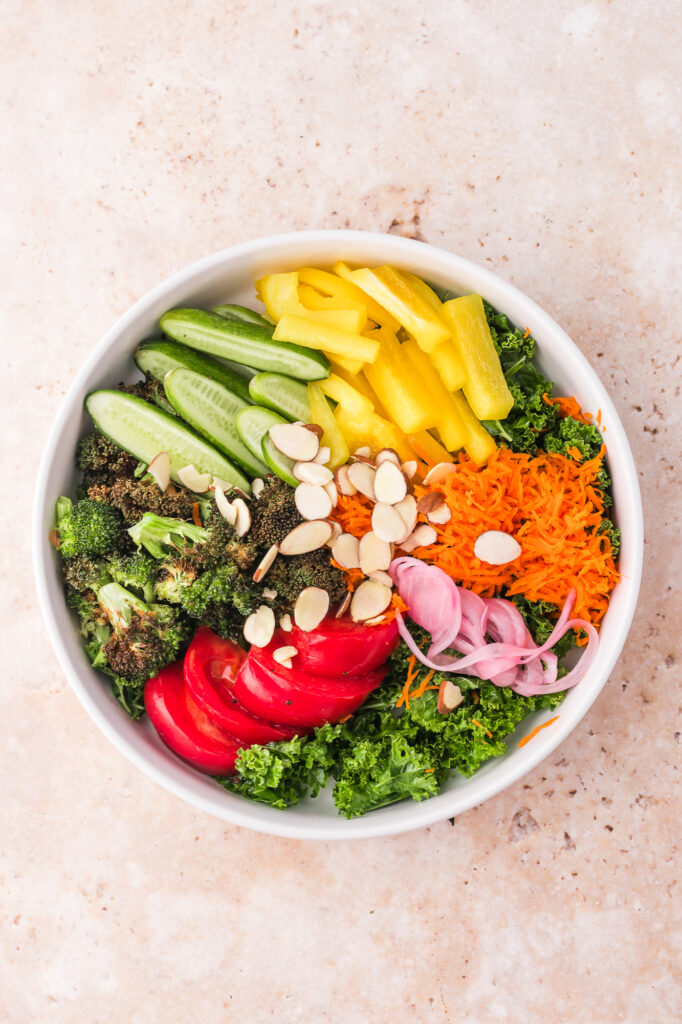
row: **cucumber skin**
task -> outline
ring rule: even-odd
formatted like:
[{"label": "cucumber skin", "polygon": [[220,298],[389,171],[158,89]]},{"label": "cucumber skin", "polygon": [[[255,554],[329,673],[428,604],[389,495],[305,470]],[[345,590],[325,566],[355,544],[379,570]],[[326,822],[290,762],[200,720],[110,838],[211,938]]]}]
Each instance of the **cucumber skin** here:
[{"label": "cucumber skin", "polygon": [[[178,367],[183,367],[214,380],[226,387],[249,404],[253,403],[249,389],[250,379],[258,372],[237,363],[227,364],[178,342],[166,339],[161,339],[143,343],[134,353],[134,360],[141,372],[148,372],[163,382],[166,373]],[[167,368],[162,374],[156,373],[146,365],[148,354],[156,355],[162,363],[167,363]]]},{"label": "cucumber skin", "polygon": [[[97,403],[97,399],[102,396],[110,398],[114,396],[130,408],[139,408],[140,412],[152,412],[160,423],[164,423],[173,430],[186,435],[192,442],[205,448],[222,465],[215,474],[212,469],[206,471],[237,486],[250,493],[250,481],[243,473],[211,445],[176,417],[147,402],[140,398],[112,389],[100,389],[89,394],[85,400],[85,408],[99,432],[137,459],[148,463],[160,450],[169,450],[170,446],[160,447],[154,452],[135,450],[121,443],[112,430],[99,420],[93,408]],[[176,483],[183,486],[176,473],[172,471],[171,476]],[[175,458],[176,465],[180,462],[179,469],[185,464],[180,457]],[[201,465],[196,467],[200,473],[204,471]],[[173,463],[173,452],[168,452]]]},{"label": "cucumber skin", "polygon": [[300,481],[293,475],[293,467],[295,464],[293,460],[278,451],[267,433],[262,439],[261,445],[264,459],[271,471],[286,483],[295,488],[299,485]]},{"label": "cucumber skin", "polygon": [[287,342],[274,341],[269,331],[259,326],[225,318],[218,314],[196,309],[182,308],[170,310],[160,318],[160,325],[165,334],[174,339],[202,352],[237,362],[242,362],[261,370],[276,372],[302,380],[311,381],[326,379],[330,371],[330,362],[323,353]]},{"label": "cucumber skin", "polygon": [[[167,374],[164,379],[164,390],[169,401],[179,416],[198,434],[230,460],[234,462],[253,478],[267,473],[268,467],[261,459],[257,459],[241,440],[234,426],[234,420],[238,412],[250,406],[238,396],[217,382],[184,367],[178,367]],[[240,406],[231,417],[232,429],[239,447],[231,448],[206,430],[193,414],[191,406],[191,394],[184,399],[178,392],[177,385],[183,374],[189,373],[206,381],[212,386],[228,393],[228,398],[234,399],[234,404]],[[224,416],[220,409],[216,408],[215,418],[218,422]]]},{"label": "cucumber skin", "polygon": [[239,304],[226,303],[212,307],[212,312],[231,320],[236,320],[261,326],[267,329],[271,332],[274,331],[274,326],[260,314],[255,311],[243,306]]},{"label": "cucumber skin", "polygon": [[[257,405],[264,406],[291,420],[300,420],[310,423],[312,415],[308,395],[307,386],[292,378],[288,378],[281,374],[275,374],[264,372],[255,375],[249,383],[249,390],[252,402]],[[269,396],[265,378],[270,378],[274,376],[280,378],[286,382],[286,386],[293,386],[294,392],[300,388],[301,396],[299,400],[291,403],[288,409]]]},{"label": "cucumber skin", "polygon": [[[259,406],[252,406],[247,409],[240,412],[235,419],[235,428],[239,437],[247,448],[256,458],[262,459],[262,440],[267,434],[268,428],[276,423],[285,423],[288,421],[273,410]],[[269,421],[269,425],[263,432],[255,443],[252,443],[252,437],[240,428],[240,419],[245,412],[248,418],[255,418],[257,414],[266,414],[265,418]]]}]

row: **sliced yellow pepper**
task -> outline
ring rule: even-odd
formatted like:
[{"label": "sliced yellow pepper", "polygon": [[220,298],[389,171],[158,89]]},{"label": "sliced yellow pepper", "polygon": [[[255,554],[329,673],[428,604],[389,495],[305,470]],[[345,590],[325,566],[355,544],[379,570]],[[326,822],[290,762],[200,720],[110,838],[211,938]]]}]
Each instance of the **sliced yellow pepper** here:
[{"label": "sliced yellow pepper", "polygon": [[466,369],[455,347],[453,340],[449,339],[439,345],[430,353],[430,357],[444,384],[449,391],[461,389],[467,378]]},{"label": "sliced yellow pepper", "polygon": [[451,336],[451,331],[434,311],[430,304],[415,291],[401,274],[392,267],[385,266],[377,268],[362,268],[350,273],[350,280],[378,302],[392,314],[425,351],[430,352],[440,344]]},{"label": "sliced yellow pepper", "polygon": [[320,389],[339,406],[351,414],[362,418],[374,413],[374,407],[367,397],[341,377],[333,373],[325,380],[320,382]]},{"label": "sliced yellow pepper", "polygon": [[287,341],[322,351],[365,362],[374,362],[379,352],[380,346],[378,341],[350,331],[339,328],[331,324],[321,323],[295,315],[285,313],[280,319],[273,335],[274,340]]},{"label": "sliced yellow pepper", "polygon": [[479,465],[484,465],[496,449],[497,445],[493,438],[479,421],[472,411],[463,393],[459,391],[452,394],[454,403],[467,431],[467,439],[464,447],[471,459]]},{"label": "sliced yellow pepper", "polygon": [[337,406],[334,414],[338,425],[349,447],[353,451],[362,446],[368,445],[374,455],[383,448],[389,447],[394,449],[403,461],[412,460],[418,458],[410,446],[405,436],[394,424],[373,412],[364,418],[360,418]]},{"label": "sliced yellow pepper", "polygon": [[[343,308],[354,308],[354,303],[359,303],[365,306],[368,317],[375,323],[393,330],[397,332],[400,326],[396,320],[373,299],[343,275],[309,267],[305,267],[299,270],[299,281],[311,286],[324,294],[338,298],[346,304]],[[346,268],[346,264],[339,263],[335,266]],[[352,271],[348,267],[349,275]]]},{"label": "sliced yellow pepper", "polygon": [[330,459],[328,464],[331,469],[336,469],[347,461],[350,453],[347,443],[324,394],[318,384],[309,384],[308,389],[311,408],[312,422],[320,426],[324,432],[320,444],[330,448]]},{"label": "sliced yellow pepper", "polygon": [[437,411],[437,427],[444,444],[451,452],[463,447],[467,439],[467,431],[450,394],[443,383],[429,356],[421,350],[415,340],[411,339],[401,344],[401,351],[408,362],[414,368],[414,380],[422,380],[429,403],[433,403]]},{"label": "sliced yellow pepper", "polygon": [[371,337],[381,339],[381,350],[373,365],[364,367],[364,374],[390,417],[404,433],[413,433],[435,425],[439,418],[438,408],[430,401],[427,387],[421,377],[408,365],[395,334],[386,328],[379,328],[369,333]]},{"label": "sliced yellow pepper", "polygon": [[360,333],[370,324],[367,315],[367,310],[364,304],[332,296],[323,295],[315,289],[305,284],[299,284],[298,291],[299,299],[305,308],[312,311],[320,311],[339,310],[349,313],[354,313],[356,318],[352,328],[353,332]]},{"label": "sliced yellow pepper", "polygon": [[505,419],[513,405],[513,398],[507,385],[488,325],[481,296],[473,294],[447,301],[443,306],[445,320],[452,331],[455,346],[466,368],[467,377],[462,389],[475,416],[482,420]]},{"label": "sliced yellow pepper", "polygon": [[387,419],[387,415],[378,397],[370,385],[365,375],[357,371],[350,371],[340,363],[338,357],[331,357],[331,364],[332,372],[346,381],[352,386],[362,393],[370,402],[377,413]]},{"label": "sliced yellow pepper", "polygon": [[324,354],[333,362],[336,364],[336,369],[342,368],[347,373],[353,375],[359,374],[365,365],[363,361],[352,359],[336,354],[325,352]]},{"label": "sliced yellow pepper", "polygon": [[451,456],[447,449],[442,446],[439,441],[435,438],[427,431],[423,431],[416,434],[408,435],[408,442],[419,457],[428,465],[435,465],[443,462],[447,462],[451,461]]},{"label": "sliced yellow pepper", "polygon": [[267,275],[256,283],[258,293],[266,307],[268,313],[275,322],[279,321],[283,315],[289,314],[349,331],[357,331],[358,317],[357,311],[332,309],[320,310],[308,310],[301,301],[298,292],[298,274],[295,272]]}]

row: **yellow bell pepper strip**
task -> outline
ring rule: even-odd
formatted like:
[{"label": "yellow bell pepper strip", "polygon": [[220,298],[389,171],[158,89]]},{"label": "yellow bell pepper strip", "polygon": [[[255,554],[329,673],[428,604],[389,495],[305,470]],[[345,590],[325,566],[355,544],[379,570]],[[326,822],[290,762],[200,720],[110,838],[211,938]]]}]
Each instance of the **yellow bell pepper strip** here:
[{"label": "yellow bell pepper strip", "polygon": [[373,269],[363,268],[351,272],[350,279],[391,313],[425,351],[430,352],[440,344],[451,336],[451,331],[428,304],[394,268],[385,266]]},{"label": "yellow bell pepper strip", "polygon": [[445,319],[452,332],[455,346],[466,367],[467,377],[462,388],[474,414],[480,420],[501,420],[507,417],[513,405],[513,398],[505,380],[499,358],[495,349],[486,318],[481,296],[473,294],[450,300],[443,305]]},{"label": "yellow bell pepper strip", "polygon": [[272,319],[277,322],[287,313],[349,331],[356,331],[359,319],[358,312],[351,310],[338,310],[334,309],[316,310],[308,310],[300,300],[298,292],[298,274],[295,272],[267,275],[256,283],[258,293]]},{"label": "yellow bell pepper strip", "polygon": [[[354,308],[354,303],[359,303],[365,306],[368,318],[378,325],[387,327],[397,332],[400,326],[398,322],[372,298],[351,281],[342,276],[315,268],[305,267],[299,270],[299,281],[311,286],[326,295],[333,296],[344,302],[344,308]],[[347,264],[336,264],[345,268]],[[348,267],[348,273],[353,272]]]},{"label": "yellow bell pepper strip", "polygon": [[389,447],[395,449],[402,461],[417,460],[419,469],[424,470],[416,454],[410,446],[405,436],[394,424],[373,412],[364,418],[360,418],[337,406],[334,414],[337,423],[351,451],[365,445],[369,446],[374,455],[383,448]]},{"label": "yellow bell pepper strip", "polygon": [[328,378],[320,383],[321,390],[339,406],[351,414],[362,418],[374,413],[374,407],[367,397],[341,377],[332,373]]},{"label": "yellow bell pepper strip", "polygon": [[370,402],[374,410],[382,417],[388,418],[386,413],[378,397],[371,387],[365,375],[358,371],[354,372],[350,371],[338,361],[338,357],[333,357],[330,359],[332,372],[343,379],[366,397]]},{"label": "yellow bell pepper strip", "polygon": [[348,460],[350,452],[347,444],[334,416],[333,412],[324,394],[318,384],[310,384],[308,388],[311,408],[312,422],[322,427],[323,435],[320,444],[329,447],[330,451],[329,467],[333,470],[344,464]]},{"label": "yellow bell pepper strip", "polygon": [[406,282],[433,310],[440,317],[442,308],[442,304],[437,294],[425,281],[413,274],[407,271],[396,271]]},{"label": "yellow bell pepper strip", "polygon": [[431,402],[426,384],[413,367],[408,366],[401,346],[394,333],[385,328],[379,328],[369,333],[371,337],[381,339],[381,351],[372,366],[366,366],[363,371],[370,385],[377,395],[389,416],[404,433],[413,433],[437,424],[440,410]]},{"label": "yellow bell pepper strip", "polygon": [[380,348],[378,341],[350,331],[328,324],[321,323],[295,315],[285,313],[280,319],[273,335],[274,340],[284,340],[311,348],[357,360],[371,363],[377,358]]},{"label": "yellow bell pepper strip", "polygon": [[462,391],[453,393],[452,398],[467,431],[467,439],[464,446],[467,453],[477,465],[485,465],[497,446],[493,438],[474,415]]},{"label": "yellow bell pepper strip", "polygon": [[447,449],[442,446],[439,441],[435,438],[427,431],[423,431],[416,434],[408,435],[407,441],[420,459],[426,463],[429,467],[443,462],[447,462],[451,461],[451,456]]},{"label": "yellow bell pepper strip", "polygon": [[454,344],[453,340],[449,339],[439,345],[430,353],[430,357],[446,388],[451,392],[462,388],[467,378],[466,368]]},{"label": "yellow bell pepper strip", "polygon": [[319,291],[305,284],[299,283],[298,291],[299,299],[305,308],[312,311],[342,310],[347,313],[353,312],[357,318],[352,328],[355,333],[360,333],[372,324],[368,319],[366,305],[333,296],[322,295]]},{"label": "yellow bell pepper strip", "polygon": [[467,431],[451,396],[441,379],[429,356],[421,350],[415,340],[411,339],[401,344],[401,351],[410,365],[414,368],[415,379],[424,381],[428,399],[437,409],[437,425],[439,434],[448,450],[452,452],[463,447],[467,439]]},{"label": "yellow bell pepper strip", "polygon": [[353,375],[359,375],[365,364],[361,361],[352,359],[336,354],[325,353],[330,360],[335,363],[337,373],[340,367],[348,374]]}]

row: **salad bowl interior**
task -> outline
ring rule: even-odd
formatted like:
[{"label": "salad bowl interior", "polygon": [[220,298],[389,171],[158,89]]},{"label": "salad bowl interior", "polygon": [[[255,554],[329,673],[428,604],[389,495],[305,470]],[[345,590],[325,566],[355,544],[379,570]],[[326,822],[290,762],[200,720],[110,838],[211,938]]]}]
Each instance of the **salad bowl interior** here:
[{"label": "salad bowl interior", "polygon": [[[562,742],[585,714],[605,684],[622,650],[636,605],[642,561],[643,535],[641,503],[636,471],[623,427],[608,395],[591,366],[563,330],[529,298],[491,272],[431,245],[397,237],[350,231],[318,231],[285,234],[253,241],[219,252],[184,269],[146,295],[114,325],[98,345],[74,381],[47,439],[35,497],[33,547],[38,592],[49,634],[62,667],[83,706],[104,733],[133,763],[175,795],[225,820],[268,833],[302,839],[352,839],[399,833],[456,815],[495,795],[531,770]],[[536,362],[559,394],[574,395],[583,408],[600,415],[613,483],[614,521],[623,533],[618,582],[601,626],[598,653],[585,678],[569,692],[558,710],[558,719],[520,748],[517,741],[557,712],[543,711],[524,721],[507,742],[507,754],[488,762],[471,777],[453,776],[438,795],[419,803],[409,800],[380,809],[360,818],[346,821],[337,814],[328,791],[285,811],[253,803],[225,790],[178,759],[162,742],[147,721],[131,721],[125,716],[101,676],[92,669],[82,649],[74,622],[65,602],[57,558],[49,540],[57,495],[74,495],[77,481],[72,458],[77,441],[90,426],[82,404],[89,391],[137,378],[131,356],[140,341],[159,335],[158,318],[171,307],[210,307],[220,302],[236,302],[254,306],[254,281],[267,273],[291,270],[304,265],[329,266],[339,259],[364,265],[391,264],[458,294],[478,292],[517,326],[528,327],[537,342]]]}]

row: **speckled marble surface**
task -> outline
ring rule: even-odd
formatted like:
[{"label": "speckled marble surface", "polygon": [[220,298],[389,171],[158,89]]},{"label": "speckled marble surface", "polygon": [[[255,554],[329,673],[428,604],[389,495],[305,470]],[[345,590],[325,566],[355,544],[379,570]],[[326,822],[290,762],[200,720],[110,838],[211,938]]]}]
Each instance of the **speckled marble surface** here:
[{"label": "speckled marble surface", "polygon": [[[86,1024],[175,1022],[476,1022],[674,1022],[682,1016],[676,843],[679,839],[680,544],[673,510],[679,497],[679,216],[680,40],[674,18],[652,16],[649,3],[406,2],[261,4],[202,2],[100,4],[4,1],[0,70],[3,275],[1,408],[5,491],[0,594],[4,672],[0,693],[0,1022]],[[455,821],[396,838],[336,846],[274,839],[231,828],[187,807],[135,771],[101,736],[74,698],[45,638],[31,579],[29,540],[25,524],[41,446],[66,388],[96,339],[131,302],[180,266],[231,243],[282,230],[345,226],[417,236],[489,266],[530,294],[570,332],[609,386],[629,433],[641,474],[648,528],[642,598],[629,642],[608,686],[569,741],[535,772],[492,801]]]}]

